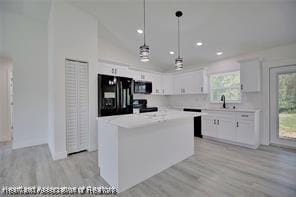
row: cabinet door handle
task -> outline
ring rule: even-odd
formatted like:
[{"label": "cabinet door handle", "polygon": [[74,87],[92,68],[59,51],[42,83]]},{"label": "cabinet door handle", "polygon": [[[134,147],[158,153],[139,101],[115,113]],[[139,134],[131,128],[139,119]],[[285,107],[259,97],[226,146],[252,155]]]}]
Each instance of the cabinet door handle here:
[{"label": "cabinet door handle", "polygon": [[114,68],[112,68],[112,74],[114,74]]},{"label": "cabinet door handle", "polygon": [[203,92],[203,87],[201,87],[201,92]]},{"label": "cabinet door handle", "polygon": [[219,120],[217,120],[217,125],[219,125]]},{"label": "cabinet door handle", "polygon": [[248,115],[241,115],[241,117],[248,117]]},{"label": "cabinet door handle", "polygon": [[214,124],[216,125],[216,120],[214,120]]},{"label": "cabinet door handle", "polygon": [[243,90],[243,84],[241,84],[241,90]]},{"label": "cabinet door handle", "polygon": [[115,69],[115,74],[117,74],[117,69]]},{"label": "cabinet door handle", "polygon": [[235,126],[239,127],[239,122],[237,120],[237,125]]}]

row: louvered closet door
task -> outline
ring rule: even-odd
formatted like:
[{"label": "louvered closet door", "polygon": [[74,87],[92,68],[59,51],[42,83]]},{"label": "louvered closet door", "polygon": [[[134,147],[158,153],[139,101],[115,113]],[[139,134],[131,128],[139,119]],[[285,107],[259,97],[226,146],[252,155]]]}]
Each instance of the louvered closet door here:
[{"label": "louvered closet door", "polygon": [[78,106],[79,110],[78,119],[78,136],[79,134],[78,141],[78,146],[80,150],[84,150],[88,148],[88,144],[89,138],[88,139],[89,127],[89,102],[88,104],[89,99],[89,95],[88,88],[89,84],[88,79],[88,65],[85,63],[79,63],[78,70],[78,79],[79,83],[78,94]]},{"label": "louvered closet door", "polygon": [[89,128],[88,121],[89,123],[88,104],[88,66],[86,63],[82,63],[68,60],[67,59],[65,73],[66,71],[66,105],[66,138],[67,154],[80,151],[88,148],[88,134]]}]

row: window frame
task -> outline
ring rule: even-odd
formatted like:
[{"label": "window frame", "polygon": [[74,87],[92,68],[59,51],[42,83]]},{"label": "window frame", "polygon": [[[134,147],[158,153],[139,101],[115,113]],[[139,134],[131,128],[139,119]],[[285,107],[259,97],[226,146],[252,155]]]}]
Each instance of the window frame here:
[{"label": "window frame", "polygon": [[[210,103],[222,103],[222,101],[217,101],[213,100],[212,93],[212,82],[211,77],[214,76],[218,76],[225,75],[233,73],[239,73],[240,75],[240,70],[232,70],[230,71],[226,71],[217,73],[213,73],[209,74],[209,89],[210,99]],[[240,95],[239,100],[227,100],[227,99],[226,97],[226,102],[229,103],[233,103],[235,104],[242,103],[242,92],[240,86],[239,87]],[[222,90],[229,89],[233,89],[231,88],[235,89],[237,87],[231,87],[227,88],[220,88],[221,90],[224,89]],[[218,88],[216,89],[214,90],[216,90],[220,89]],[[241,81],[241,78],[239,75],[240,79]],[[241,85],[241,82],[240,83]]]}]

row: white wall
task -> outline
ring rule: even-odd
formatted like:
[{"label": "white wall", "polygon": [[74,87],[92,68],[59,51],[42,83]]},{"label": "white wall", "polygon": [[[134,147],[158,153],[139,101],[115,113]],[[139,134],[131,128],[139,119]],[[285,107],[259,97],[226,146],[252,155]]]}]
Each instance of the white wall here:
[{"label": "white wall", "polygon": [[3,40],[6,54],[12,58],[14,63],[13,67],[14,77],[14,134],[13,147],[16,148],[40,144],[47,143],[47,130],[48,126],[47,122],[48,116],[47,112],[48,108],[47,105],[48,101],[47,90],[47,24],[26,16],[24,14],[15,12],[3,12],[4,32],[4,38]]},{"label": "white wall", "polygon": [[[2,12],[3,12],[0,8],[0,54],[4,53],[3,52],[3,47],[4,49],[3,44],[3,40],[4,34],[3,36],[4,30],[4,26]],[[0,5],[1,7],[1,2]]]},{"label": "white wall", "polygon": [[90,145],[89,150],[95,150],[97,147],[96,123],[95,104],[94,105],[95,91],[94,85],[96,82],[96,76],[94,72],[94,67],[97,63],[97,21],[93,17],[66,3],[59,1],[53,1],[51,7],[49,30],[50,34],[48,38],[52,42],[49,46],[49,56],[51,59],[49,62],[49,70],[50,80],[49,91],[51,98],[48,106],[53,106],[52,111],[50,109],[50,129],[49,144],[53,158],[58,159],[66,157],[66,144],[65,109],[65,58],[89,62],[89,78],[90,84],[89,88],[90,115]]},{"label": "white wall", "polygon": [[161,67],[155,65],[150,62],[144,63],[140,61],[138,56],[134,54],[124,47],[123,46],[119,40],[102,24],[98,21],[98,58],[102,60],[108,61],[115,62],[128,65],[135,68],[142,68],[155,71],[162,71]]},{"label": "white wall", "polygon": [[12,67],[12,63],[7,61],[3,58],[2,59],[0,55],[0,142],[3,141],[8,141],[11,139],[10,136],[10,117],[9,98],[9,78],[8,74],[10,70],[11,72]]}]

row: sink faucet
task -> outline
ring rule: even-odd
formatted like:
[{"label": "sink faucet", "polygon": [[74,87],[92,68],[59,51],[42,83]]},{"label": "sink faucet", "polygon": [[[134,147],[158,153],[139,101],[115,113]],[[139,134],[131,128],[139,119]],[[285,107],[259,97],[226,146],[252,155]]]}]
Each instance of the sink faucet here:
[{"label": "sink faucet", "polygon": [[221,97],[221,101],[223,101],[223,107],[225,110],[226,106],[225,99],[225,95],[222,95]]}]

